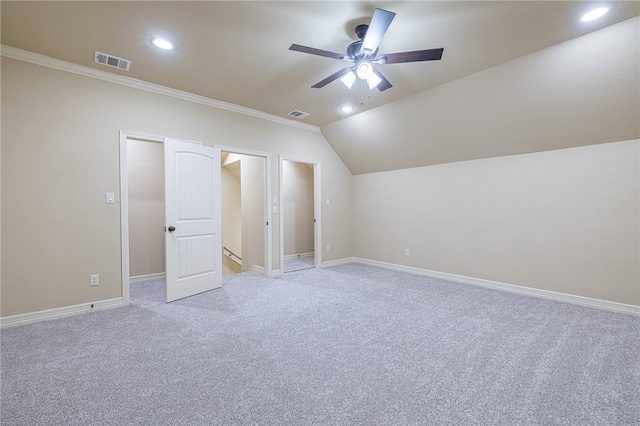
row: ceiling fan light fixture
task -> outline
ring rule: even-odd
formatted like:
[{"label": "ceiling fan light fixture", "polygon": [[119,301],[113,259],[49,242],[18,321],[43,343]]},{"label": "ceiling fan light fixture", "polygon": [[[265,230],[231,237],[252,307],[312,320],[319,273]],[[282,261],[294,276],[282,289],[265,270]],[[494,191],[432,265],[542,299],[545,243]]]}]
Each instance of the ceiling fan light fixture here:
[{"label": "ceiling fan light fixture", "polygon": [[354,71],[349,71],[348,73],[343,76],[340,80],[347,88],[351,89],[352,86],[356,79],[356,75],[352,72]]},{"label": "ceiling fan light fixture", "polygon": [[367,80],[369,76],[373,73],[373,67],[370,61],[365,60],[360,62],[357,65],[356,71],[357,75],[360,79]]},{"label": "ceiling fan light fixture", "polygon": [[377,87],[380,82],[382,81],[380,77],[374,73],[372,72],[367,79],[368,85],[370,90],[371,90]]},{"label": "ceiling fan light fixture", "polygon": [[601,7],[592,10],[585,14],[584,14],[580,20],[582,22],[589,22],[597,19],[601,17],[606,14],[609,10],[609,8],[605,7]]}]

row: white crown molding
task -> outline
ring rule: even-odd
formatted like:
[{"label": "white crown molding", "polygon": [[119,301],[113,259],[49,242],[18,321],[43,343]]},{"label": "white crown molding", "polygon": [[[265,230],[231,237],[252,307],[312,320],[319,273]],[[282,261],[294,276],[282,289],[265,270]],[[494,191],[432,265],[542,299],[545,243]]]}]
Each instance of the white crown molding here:
[{"label": "white crown molding", "polygon": [[71,73],[117,84],[124,86],[171,97],[245,115],[321,134],[320,127],[299,122],[268,113],[234,104],[209,98],[202,96],[152,83],[73,63],[2,44],[1,49],[1,56]]},{"label": "white crown molding", "polygon": [[0,328],[4,328],[35,323],[41,321],[52,320],[79,314],[88,314],[94,312],[123,306],[123,299],[121,297],[94,302],[57,308],[16,315],[0,318]]},{"label": "white crown molding", "polygon": [[355,257],[352,258],[354,262],[372,266],[440,279],[451,281],[458,283],[472,285],[536,297],[593,308],[627,314],[640,316],[640,306],[626,304],[557,292],[498,282],[430,270],[383,262],[369,259]]}]

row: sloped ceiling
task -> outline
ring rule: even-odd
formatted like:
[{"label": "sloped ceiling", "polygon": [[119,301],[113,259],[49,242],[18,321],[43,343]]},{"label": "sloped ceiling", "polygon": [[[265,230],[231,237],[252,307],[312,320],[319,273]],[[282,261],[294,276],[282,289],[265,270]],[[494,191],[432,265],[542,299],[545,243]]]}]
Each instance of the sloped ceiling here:
[{"label": "sloped ceiling", "polygon": [[322,127],[322,133],[354,174],[366,173],[541,151],[640,138],[640,19],[636,17],[595,32],[395,102]]},{"label": "sloped ceiling", "polygon": [[[578,17],[595,5],[590,1],[517,1],[311,2],[295,1],[167,1],[119,2],[1,1],[1,44],[274,114],[283,118],[294,108],[312,114],[301,121],[319,127],[354,174],[558,147],[557,137],[523,139],[517,148],[501,142],[483,142],[481,150],[470,134],[481,128],[484,116],[505,114],[503,124],[510,128],[523,121],[521,113],[554,115],[553,109],[522,109],[518,102],[526,103],[537,82],[533,71],[507,65],[542,50],[640,15],[640,2],[609,2],[611,10],[602,20],[581,24]],[[309,87],[344,66],[340,61],[287,50],[294,43],[342,53],[355,38],[353,30],[357,24],[368,23],[376,7],[398,13],[380,47],[382,53],[445,47],[442,61],[380,66],[394,87],[384,92],[355,89],[349,90],[337,81],[320,90]],[[133,61],[129,73],[93,63],[95,49]],[[177,48],[170,52],[160,52],[150,44],[155,36],[170,38]],[[476,76],[503,64],[510,70],[505,81],[491,73],[484,81]],[[554,104],[554,94],[543,87],[535,101],[544,105]],[[519,73],[531,91],[511,90]],[[608,100],[605,105],[616,104],[616,91],[597,90]],[[337,110],[344,104],[352,104],[356,109],[348,119]],[[593,49],[590,54],[607,56],[612,53]],[[576,102],[592,101],[578,96],[571,99]],[[631,59],[637,58],[637,39]],[[568,116],[572,120],[582,119],[584,115]],[[507,132],[496,140],[511,138]],[[615,51],[619,47],[614,43],[608,46]],[[542,68],[543,75],[553,68]]]}]

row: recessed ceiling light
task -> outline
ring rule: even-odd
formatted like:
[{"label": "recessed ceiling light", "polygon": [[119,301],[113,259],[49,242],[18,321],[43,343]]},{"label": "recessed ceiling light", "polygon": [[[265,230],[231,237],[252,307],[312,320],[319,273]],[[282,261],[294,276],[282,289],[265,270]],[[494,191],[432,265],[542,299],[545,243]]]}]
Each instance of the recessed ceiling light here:
[{"label": "recessed ceiling light", "polygon": [[159,38],[155,38],[152,42],[155,46],[161,49],[166,50],[172,50],[174,46],[173,45],[172,43],[164,39]]},{"label": "recessed ceiling light", "polygon": [[609,10],[609,8],[605,7],[601,7],[592,10],[581,17],[580,21],[583,22],[589,22],[599,18],[606,14]]},{"label": "recessed ceiling light", "polygon": [[340,108],[340,110],[341,112],[346,113],[352,112],[354,108],[351,106],[346,105]]}]

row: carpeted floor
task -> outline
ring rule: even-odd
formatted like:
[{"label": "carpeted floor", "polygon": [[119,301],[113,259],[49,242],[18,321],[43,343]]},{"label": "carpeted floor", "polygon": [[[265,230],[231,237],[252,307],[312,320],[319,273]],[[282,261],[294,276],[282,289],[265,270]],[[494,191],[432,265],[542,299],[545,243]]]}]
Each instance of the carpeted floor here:
[{"label": "carpeted floor", "polygon": [[315,268],[315,262],[314,257],[305,256],[307,257],[292,258],[284,260],[284,273],[292,272],[301,270],[306,269]]},{"label": "carpeted floor", "polygon": [[2,330],[1,425],[119,425],[308,424],[553,425],[640,425],[640,318],[349,263],[329,269],[307,269],[270,280],[251,272],[225,277],[223,288],[165,305],[162,281],[132,284],[132,306]]}]

